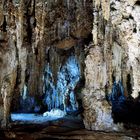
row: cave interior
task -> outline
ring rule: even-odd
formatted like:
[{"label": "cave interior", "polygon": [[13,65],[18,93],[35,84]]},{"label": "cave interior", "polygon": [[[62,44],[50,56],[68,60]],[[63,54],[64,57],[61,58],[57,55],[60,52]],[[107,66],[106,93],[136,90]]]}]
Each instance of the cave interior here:
[{"label": "cave interior", "polygon": [[[140,69],[139,65],[140,59],[139,34],[140,20],[136,15],[140,12],[139,8],[140,2],[138,1],[128,3],[124,0],[125,6],[119,0],[105,1],[100,2],[96,0],[40,0],[31,0],[27,1],[21,0],[13,0],[7,1],[0,1],[0,35],[0,127],[1,133],[0,138],[20,138],[20,132],[22,132],[22,137],[28,137],[26,132],[36,133],[40,128],[42,137],[52,138],[53,132],[59,134],[59,128],[61,133],[71,132],[75,130],[80,130],[80,136],[83,129],[86,135],[88,130],[110,132],[116,135],[115,132],[124,132],[125,136],[129,131],[129,135],[134,136],[129,130],[139,136],[138,132],[140,129],[140,73]],[[48,136],[43,136],[44,133],[51,134]],[[126,11],[121,10],[126,6]]]}]

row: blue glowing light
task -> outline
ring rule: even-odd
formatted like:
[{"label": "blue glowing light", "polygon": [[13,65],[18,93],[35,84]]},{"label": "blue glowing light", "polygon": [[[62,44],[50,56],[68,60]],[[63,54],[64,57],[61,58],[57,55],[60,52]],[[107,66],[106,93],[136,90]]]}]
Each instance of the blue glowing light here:
[{"label": "blue glowing light", "polygon": [[53,120],[56,120],[62,117],[63,114],[61,114],[58,112],[54,111],[53,113],[55,114],[49,114],[45,116],[44,114],[44,116],[40,114],[35,114],[31,113],[33,114],[29,113],[31,114],[27,113],[12,113],[11,116],[12,121],[18,121],[22,123],[29,123],[38,124]]},{"label": "blue glowing light", "polygon": [[49,65],[49,64],[46,65],[45,76],[44,75],[45,81],[45,89],[46,89],[45,93],[44,104],[46,104],[48,108],[49,111],[54,108],[58,108],[62,110],[65,110],[66,112],[70,110],[70,111],[74,111],[78,109],[78,103],[77,103],[74,91],[75,88],[80,79],[80,70],[79,65],[75,57],[76,56],[71,56],[67,59],[66,63],[62,66],[58,72],[57,78],[57,82],[56,85],[54,85],[53,80],[53,78],[50,66]]},{"label": "blue glowing light", "polygon": [[[50,111],[53,109],[60,109],[65,111],[66,112],[70,112],[77,111],[78,109],[78,105],[74,91],[76,86],[80,79],[80,68],[77,60],[75,56],[70,56],[64,64],[64,65],[59,68],[57,75],[57,81],[55,85],[54,83],[53,76],[51,68],[48,62],[45,68],[44,78],[44,95],[41,101],[45,108],[43,109],[46,111]],[[28,88],[25,84],[24,86],[22,95],[20,98],[20,107],[18,111],[16,112],[21,113],[36,113],[40,111],[41,110],[41,106],[37,104],[37,101],[34,96],[32,98],[29,94],[28,92]]]}]

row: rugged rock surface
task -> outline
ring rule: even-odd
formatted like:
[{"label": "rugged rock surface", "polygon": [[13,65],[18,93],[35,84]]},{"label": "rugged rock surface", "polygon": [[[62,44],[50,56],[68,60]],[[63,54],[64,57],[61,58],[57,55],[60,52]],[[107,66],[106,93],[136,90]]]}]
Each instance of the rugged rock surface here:
[{"label": "rugged rock surface", "polygon": [[74,55],[79,64],[81,72],[81,80],[85,79],[85,86],[82,85],[82,81],[78,83],[76,89],[78,93],[82,92],[77,88],[83,88],[82,93],[77,95],[82,101],[84,109],[83,116],[84,123],[86,128],[92,130],[104,130],[108,131],[113,130],[122,131],[122,127],[118,125],[114,124],[111,113],[112,108],[107,101],[106,96],[111,93],[113,83],[121,81],[124,88],[125,97],[130,96],[134,98],[138,98],[140,91],[140,29],[140,2],[135,0],[109,0],[105,1],[105,0],[56,0],[12,0],[14,1],[1,0],[0,3],[0,82],[0,124],[6,126],[9,122],[10,111],[18,111],[21,97],[25,97],[25,92],[29,98],[29,102],[33,100],[33,104],[32,108],[36,107],[33,105],[41,106],[40,100],[42,100],[44,92],[44,78],[45,68],[48,62],[52,70],[52,81],[55,86],[58,79],[58,73],[70,56]]},{"label": "rugged rock surface", "polygon": [[107,1],[93,0],[93,13],[94,17],[93,26],[93,44],[90,45],[91,47],[85,61],[86,65],[85,71],[85,75],[86,81],[85,88],[83,92],[84,99],[83,97],[84,111],[84,122],[87,129],[94,130],[92,129],[101,130],[123,130],[118,125],[114,125],[111,115],[111,107],[106,100],[105,95],[111,93],[111,88],[114,81],[119,82],[117,81],[122,81],[123,87],[124,85],[124,90],[126,97],[130,95],[130,93],[133,98],[137,98],[139,96],[140,88],[139,80],[140,80],[139,74],[140,70],[139,64],[140,56],[140,41],[139,36],[140,34],[139,29],[140,23],[139,14],[140,6],[139,1],[134,0],[128,1],[123,0],[121,1]]}]

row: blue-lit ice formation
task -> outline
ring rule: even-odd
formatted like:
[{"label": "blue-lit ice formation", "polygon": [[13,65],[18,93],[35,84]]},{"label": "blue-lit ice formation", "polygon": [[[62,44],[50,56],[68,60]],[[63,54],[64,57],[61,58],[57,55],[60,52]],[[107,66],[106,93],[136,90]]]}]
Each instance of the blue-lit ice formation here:
[{"label": "blue-lit ice formation", "polygon": [[67,112],[72,112],[78,110],[78,103],[77,103],[74,91],[75,88],[80,79],[80,70],[79,65],[75,57],[76,56],[70,56],[67,60],[65,64],[60,68],[58,72],[56,86],[53,81],[53,76],[49,64],[46,65],[44,80],[45,80],[45,93],[44,104],[47,105],[47,110],[50,111],[50,110],[55,108],[63,110]]},{"label": "blue-lit ice formation", "polygon": [[42,108],[42,104],[44,104],[44,111],[50,111],[53,109],[60,109],[64,111],[64,112],[71,113],[78,111],[78,105],[74,91],[76,86],[80,79],[80,67],[75,56],[70,56],[64,64],[64,65],[60,67],[58,72],[57,75],[57,81],[55,85],[54,83],[53,76],[49,63],[47,64],[45,68],[44,78],[44,92],[43,101],[39,101],[43,103],[39,106],[34,96],[30,96],[28,92],[28,88],[25,83],[22,94],[20,97],[20,104],[17,113],[35,113],[40,112],[41,108]]}]

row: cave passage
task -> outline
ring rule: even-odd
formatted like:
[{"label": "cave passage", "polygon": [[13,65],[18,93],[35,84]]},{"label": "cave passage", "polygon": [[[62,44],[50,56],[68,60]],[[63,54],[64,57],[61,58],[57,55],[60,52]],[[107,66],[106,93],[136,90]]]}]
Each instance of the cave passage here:
[{"label": "cave passage", "polygon": [[[10,91],[8,89],[8,101],[10,99],[10,103],[4,103],[4,110],[3,107],[3,102],[1,105],[2,109],[6,112],[5,116],[0,117],[5,119],[4,122],[8,124],[10,119],[10,114],[13,121],[32,121],[36,122],[43,119],[42,117],[50,119],[68,116],[80,116],[83,110],[82,103],[82,95],[81,90],[85,85],[85,77],[84,72],[85,66],[85,59],[88,54],[90,48],[93,41],[92,31],[93,27],[93,5],[91,0],[86,1],[84,0],[76,1],[62,0],[58,0],[37,1],[33,0],[25,1],[20,1],[12,1],[4,2],[0,12],[0,17],[2,14],[2,33],[2,54],[6,54],[1,56],[2,66],[2,78],[0,75],[0,80],[6,82],[6,84],[2,82],[2,86],[8,84]],[[8,83],[3,77],[5,77],[7,72],[10,74]],[[0,100],[4,100],[2,96]]]},{"label": "cave passage", "polygon": [[80,114],[81,109],[78,102],[76,98],[75,89],[75,88],[79,81],[81,76],[80,69],[80,67],[76,58],[73,54],[67,58],[67,59],[65,63],[61,66],[60,67],[57,74],[57,79],[56,83],[54,83],[53,74],[49,63],[46,64],[43,78],[44,82],[43,91],[43,95],[40,99],[36,100],[35,98],[30,96],[28,92],[28,87],[24,84],[23,92],[20,98],[20,103],[19,108],[16,112],[11,114],[11,119],[14,121],[22,121],[36,123],[40,123],[45,122],[49,120],[52,120],[64,117],[64,116],[69,115],[78,116],[76,115]]},{"label": "cave passage", "polygon": [[124,88],[121,81],[120,80],[117,84],[116,82],[117,81],[115,81],[112,88],[112,92],[109,96],[109,98],[108,98],[111,103],[112,107],[112,116],[114,120],[115,123],[122,122],[125,124],[136,124],[140,125],[140,97],[138,97],[135,99],[131,97],[133,96],[129,95],[126,98],[126,95],[124,93]]}]

